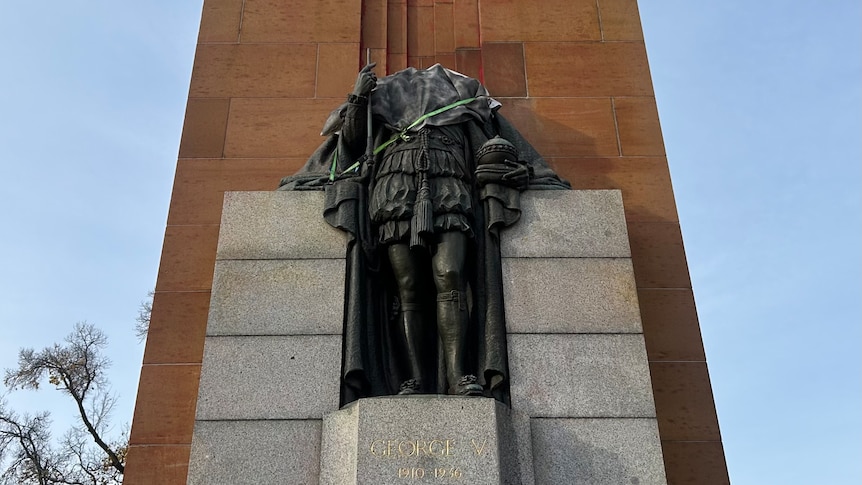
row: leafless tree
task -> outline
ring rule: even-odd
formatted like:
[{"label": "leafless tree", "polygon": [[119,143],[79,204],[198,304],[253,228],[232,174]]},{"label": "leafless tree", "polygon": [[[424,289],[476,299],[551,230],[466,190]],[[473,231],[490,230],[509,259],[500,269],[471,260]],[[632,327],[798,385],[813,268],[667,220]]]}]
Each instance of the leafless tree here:
[{"label": "leafless tree", "polygon": [[108,340],[102,331],[87,323],[78,323],[62,344],[56,344],[38,351],[24,348],[19,352],[18,369],[6,369],[4,384],[10,389],[38,389],[44,378],[58,390],[72,398],[77,409],[79,424],[67,433],[56,450],[50,446],[49,418],[46,412],[33,417],[19,416],[0,405],[0,462],[6,467],[1,477],[4,483],[105,485],[122,483],[127,447],[127,433],[123,433],[123,439],[112,441],[106,438],[109,428],[110,415],[116,400],[108,388],[104,373],[111,362],[102,354]]},{"label": "leafless tree", "polygon": [[21,416],[6,410],[5,402],[0,402],[0,459],[7,460],[9,464],[0,476],[3,483],[37,483],[41,485],[51,483],[48,477],[53,475],[53,465],[54,453],[50,446],[49,418],[47,412],[34,416],[25,415]]},{"label": "leafless tree", "polygon": [[142,341],[146,338],[149,328],[151,316],[154,291],[148,291],[148,298],[140,303],[138,311],[138,316],[136,317],[135,332],[139,340]]}]

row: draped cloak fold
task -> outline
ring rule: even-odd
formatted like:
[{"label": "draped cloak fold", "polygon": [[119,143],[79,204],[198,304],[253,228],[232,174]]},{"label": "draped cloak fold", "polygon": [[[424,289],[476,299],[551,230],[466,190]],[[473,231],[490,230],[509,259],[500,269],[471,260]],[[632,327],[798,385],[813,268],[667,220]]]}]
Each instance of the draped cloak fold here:
[{"label": "draped cloak fold", "polygon": [[[365,108],[345,103],[331,113],[321,134],[328,137],[299,172],[282,180],[279,190],[325,190],[324,217],[329,224],[348,233],[346,261],[341,399],[342,406],[364,397],[396,394],[404,376],[395,334],[398,325],[396,287],[368,212],[369,196],[375,180],[375,170],[385,151],[368,160],[364,157],[366,141],[355,132],[357,117],[366,117]],[[471,102],[445,111],[415,124],[407,135],[427,125],[440,126],[461,125],[468,142],[464,154],[472,172],[475,168],[475,151],[492,137],[499,136],[513,143],[519,151],[520,161],[529,167],[531,174],[528,189],[570,189],[569,183],[558,177],[537,152],[509,122],[495,111],[501,105],[491,98],[479,81],[436,65],[424,70],[410,68],[380,79],[370,98],[373,114],[373,147],[379,146],[426,114],[461,100],[476,98]],[[500,229],[516,223],[520,216],[519,191],[501,184],[488,184],[481,187],[472,185],[474,234],[468,250],[466,273],[469,293],[468,370],[476,374],[487,396],[509,403],[508,371],[499,233]],[[428,353],[437,355],[437,393],[445,393],[446,385],[440,351],[433,347]],[[339,275],[333,275],[333,285],[343,284]]]}]

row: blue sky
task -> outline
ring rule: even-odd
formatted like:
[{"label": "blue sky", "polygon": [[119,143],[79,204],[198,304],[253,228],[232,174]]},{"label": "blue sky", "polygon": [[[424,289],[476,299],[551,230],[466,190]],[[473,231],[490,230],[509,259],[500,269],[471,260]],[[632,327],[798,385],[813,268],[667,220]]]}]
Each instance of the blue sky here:
[{"label": "blue sky", "polygon": [[862,334],[860,263],[860,212],[862,172],[860,104],[860,5],[854,1],[727,1],[641,1],[641,12],[657,99],[731,479],[736,484],[850,484],[862,481],[860,470],[862,419],[860,361]]},{"label": "blue sky", "polygon": [[[862,58],[859,2],[851,0],[700,0],[653,0],[640,5],[655,89],[731,477],[734,484],[856,484],[862,482],[862,375],[860,369],[862,269],[862,142]],[[202,3],[153,0],[146,2],[87,1],[19,2],[0,0],[0,205],[0,368],[14,367],[19,346],[43,347],[61,339],[77,320],[88,320],[109,332],[113,388],[122,396],[114,422],[130,422],[143,348],[132,332],[137,306],[154,287]],[[13,393],[8,400],[20,408],[52,410],[59,425],[71,420],[70,407],[58,393],[49,390]]]}]

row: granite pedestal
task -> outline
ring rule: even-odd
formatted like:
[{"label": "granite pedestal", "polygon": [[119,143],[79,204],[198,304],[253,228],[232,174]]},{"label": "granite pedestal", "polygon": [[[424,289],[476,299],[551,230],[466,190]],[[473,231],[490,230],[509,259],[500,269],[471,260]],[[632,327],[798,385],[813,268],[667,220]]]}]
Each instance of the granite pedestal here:
[{"label": "granite pedestal", "polygon": [[475,485],[520,485],[533,483],[528,418],[490,398],[428,395],[424,396],[399,396],[362,399],[324,418],[321,461],[321,485],[398,484],[406,482],[454,482]]},{"label": "granite pedestal", "polygon": [[345,235],[322,221],[322,192],[239,192],[226,194],[219,242],[188,477],[189,484],[374,484],[397,483],[661,485],[666,482],[620,191],[529,191],[522,194],[522,221],[500,234],[510,374],[511,409],[488,398],[421,396],[363,399],[338,411],[343,317]]}]

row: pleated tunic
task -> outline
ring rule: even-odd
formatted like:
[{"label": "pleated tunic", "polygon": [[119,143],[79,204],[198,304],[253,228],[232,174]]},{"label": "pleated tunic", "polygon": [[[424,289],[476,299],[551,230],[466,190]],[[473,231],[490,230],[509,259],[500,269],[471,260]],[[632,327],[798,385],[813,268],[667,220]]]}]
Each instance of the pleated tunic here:
[{"label": "pleated tunic", "polygon": [[380,242],[386,244],[400,242],[410,237],[411,224],[422,178],[428,181],[435,233],[458,230],[472,237],[473,233],[472,224],[473,203],[470,189],[473,185],[472,162],[466,158],[471,155],[466,137],[459,124],[439,127],[426,125],[419,133],[410,133],[407,138],[387,147],[377,169],[369,205],[369,211],[372,221],[378,226]]}]

